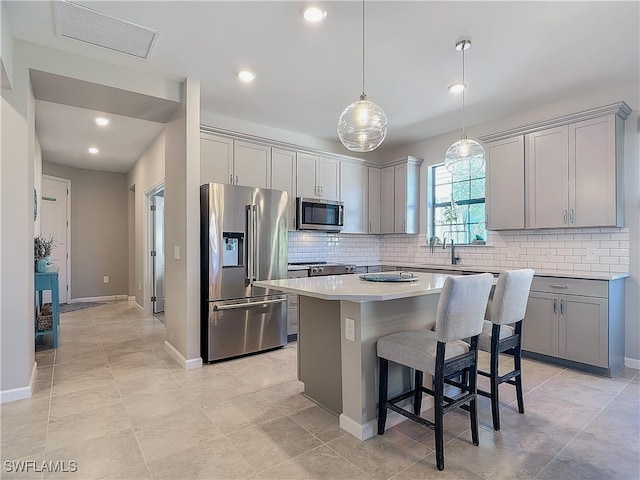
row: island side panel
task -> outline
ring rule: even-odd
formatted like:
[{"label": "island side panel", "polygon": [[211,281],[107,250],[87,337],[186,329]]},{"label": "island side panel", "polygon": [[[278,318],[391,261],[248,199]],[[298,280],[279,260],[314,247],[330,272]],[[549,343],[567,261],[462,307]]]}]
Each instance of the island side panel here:
[{"label": "island side panel", "polygon": [[[348,431],[363,440],[374,435],[377,416],[378,388],[378,365],[376,349],[377,340],[386,335],[412,329],[431,329],[435,323],[435,317],[439,294],[432,294],[386,301],[360,303],[341,301],[341,329],[344,333],[346,317],[355,319],[355,341],[346,340],[345,335],[341,334],[342,356],[342,386],[343,408],[340,425],[349,426]],[[390,364],[389,379],[389,392],[390,396],[400,393],[411,387],[412,375],[408,369],[402,369],[399,365]],[[356,427],[361,429],[359,433],[353,431]]]},{"label": "island side panel", "polygon": [[300,295],[299,300],[298,349],[298,379],[304,383],[304,394],[337,415],[342,414],[341,350],[340,301],[324,300]]}]

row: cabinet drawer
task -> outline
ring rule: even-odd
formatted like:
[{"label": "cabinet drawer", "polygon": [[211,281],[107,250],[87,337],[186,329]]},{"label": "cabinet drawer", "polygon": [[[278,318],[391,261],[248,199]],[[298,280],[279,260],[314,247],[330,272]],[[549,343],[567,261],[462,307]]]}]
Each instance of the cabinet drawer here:
[{"label": "cabinet drawer", "polygon": [[608,295],[608,282],[605,280],[594,280],[567,278],[535,276],[532,282],[531,291],[589,296],[606,298]]}]

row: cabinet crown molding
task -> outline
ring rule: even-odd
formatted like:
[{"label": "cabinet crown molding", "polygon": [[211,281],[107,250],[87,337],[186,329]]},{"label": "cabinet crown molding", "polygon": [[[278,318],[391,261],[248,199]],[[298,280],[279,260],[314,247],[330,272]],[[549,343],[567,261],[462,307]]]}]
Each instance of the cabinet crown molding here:
[{"label": "cabinet crown molding", "polygon": [[584,111],[559,117],[553,119],[517,127],[508,130],[479,137],[479,141],[483,143],[488,143],[507,139],[515,136],[524,135],[538,131],[556,127],[613,114],[617,115],[625,121],[633,110],[623,101],[616,103]]},{"label": "cabinet crown molding", "polygon": [[424,160],[413,156],[409,156],[403,157],[399,159],[390,160],[380,165],[376,165],[380,168],[383,168],[396,165],[403,164],[414,164],[420,167]]}]

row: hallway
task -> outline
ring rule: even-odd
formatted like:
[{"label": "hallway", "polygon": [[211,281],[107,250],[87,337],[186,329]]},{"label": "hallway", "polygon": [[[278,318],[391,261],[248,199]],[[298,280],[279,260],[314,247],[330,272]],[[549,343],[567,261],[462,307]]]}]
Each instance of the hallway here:
[{"label": "hallway", "polygon": [[[481,427],[479,448],[471,445],[467,418],[454,412],[445,418],[445,472],[435,470],[433,433],[407,421],[363,443],[339,428],[338,419],[301,395],[302,384],[296,380],[296,343],[275,351],[184,371],[164,351],[164,325],[128,301],[62,314],[59,349],[37,351],[38,373],[34,397],[1,405],[3,478],[148,479],[403,479],[446,478],[493,479],[514,477],[547,479],[578,478],[630,479],[639,477],[640,381],[638,371],[626,368],[614,379],[601,378],[531,361],[524,361],[525,415],[519,415],[512,405],[516,397],[509,388],[502,390],[502,432],[492,431],[489,405],[485,398],[479,401]],[[42,472],[43,462],[57,462],[66,469],[75,461],[77,473]],[[7,472],[7,460],[32,461],[29,473]]]}]

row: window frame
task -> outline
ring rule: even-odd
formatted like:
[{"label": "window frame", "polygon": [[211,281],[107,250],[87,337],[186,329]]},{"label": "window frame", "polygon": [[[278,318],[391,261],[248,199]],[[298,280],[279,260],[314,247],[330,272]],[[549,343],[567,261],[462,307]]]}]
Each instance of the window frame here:
[{"label": "window frame", "polygon": [[[468,206],[481,204],[484,205],[486,214],[486,163],[483,167],[482,175],[476,176],[471,176],[462,180],[454,180],[452,174],[451,181],[444,183],[437,184],[436,179],[438,178],[437,171],[439,168],[446,169],[445,163],[439,163],[430,166],[428,172],[428,186],[427,221],[431,238],[436,236],[436,227],[441,226],[436,224],[436,209],[445,207],[451,204],[451,200],[443,202],[436,202],[436,187],[443,185],[450,185],[453,194],[453,184],[466,183],[470,191],[471,187],[471,182],[475,180],[484,180],[483,196],[461,200],[455,200],[456,206]],[[487,240],[487,233],[485,220],[478,222],[469,222],[467,217],[467,221],[452,224],[460,229],[455,231],[460,233],[464,232],[468,239],[466,243],[455,243],[461,245],[485,245]],[[485,224],[484,233],[484,239],[480,241],[474,239],[472,233],[474,225]],[[444,243],[445,238],[438,239]]]}]

